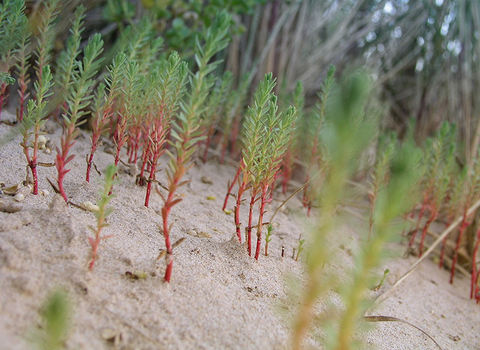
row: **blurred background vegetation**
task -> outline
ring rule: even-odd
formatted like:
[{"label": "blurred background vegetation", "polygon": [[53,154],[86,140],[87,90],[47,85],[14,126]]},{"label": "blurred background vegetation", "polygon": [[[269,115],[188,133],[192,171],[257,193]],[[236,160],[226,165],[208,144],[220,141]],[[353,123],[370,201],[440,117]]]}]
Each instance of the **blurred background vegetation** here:
[{"label": "blurred background vegetation", "polygon": [[[87,7],[85,23],[84,42],[95,32],[100,32],[110,47],[128,26],[136,23],[144,16],[151,17],[159,34],[165,38],[167,51],[177,49],[184,58],[191,57],[196,35],[224,8],[233,15],[235,23],[231,31],[232,43],[218,58],[224,59],[224,65],[219,69],[232,71],[234,84],[238,86],[243,75],[247,74],[247,79],[255,83],[267,72],[272,71],[279,81],[278,88],[286,93],[294,90],[297,80],[302,80],[307,98],[306,107],[311,106],[330,65],[335,65],[339,73],[348,68],[364,66],[370,70],[385,111],[381,123],[383,127],[404,133],[411,117],[416,120],[416,136],[419,143],[434,132],[444,120],[455,122],[459,125],[463,161],[468,163],[480,140],[479,101],[477,94],[480,77],[480,2],[468,0],[217,0],[72,0],[61,5],[55,50],[59,53],[65,44],[74,10],[80,3]],[[43,1],[26,1],[27,11],[33,31],[43,5]]]}]

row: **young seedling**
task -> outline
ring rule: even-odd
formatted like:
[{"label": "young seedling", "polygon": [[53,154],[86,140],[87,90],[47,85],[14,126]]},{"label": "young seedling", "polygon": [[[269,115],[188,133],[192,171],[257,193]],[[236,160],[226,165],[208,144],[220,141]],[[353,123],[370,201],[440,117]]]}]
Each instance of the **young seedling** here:
[{"label": "young seedling", "polygon": [[60,147],[56,147],[57,153],[55,163],[58,175],[57,180],[59,191],[66,202],[69,202],[63,186],[63,180],[70,169],[66,169],[66,165],[74,158],[74,155],[68,155],[75,142],[79,132],[78,127],[82,122],[78,119],[87,113],[84,109],[89,106],[92,96],[90,91],[94,83],[93,77],[97,72],[100,62],[98,57],[103,50],[103,42],[100,34],[95,34],[84,49],[84,54],[83,61],[77,61],[78,69],[73,72],[74,75],[72,79],[73,83],[70,87],[67,100],[67,109],[63,115],[65,126],[61,141]]},{"label": "young seedling", "polygon": [[283,113],[277,113],[276,97],[272,97],[270,110],[263,122],[266,129],[262,137],[259,157],[255,159],[256,165],[253,171],[254,176],[260,178],[259,187],[261,190],[259,207],[260,205],[257,227],[257,238],[255,259],[259,259],[262,235],[263,221],[264,214],[266,213],[265,207],[267,203],[271,202],[270,191],[279,170],[283,154],[286,150],[296,116],[296,109],[291,106]]},{"label": "young seedling", "polygon": [[123,95],[124,103],[119,113],[114,136],[115,150],[115,160],[113,161],[117,167],[120,160],[121,151],[128,138],[128,128],[135,115],[139,113],[139,110],[144,102],[144,99],[142,95],[146,77],[140,74],[138,62],[134,61],[129,61],[127,59],[124,71],[124,79]]},{"label": "young seedling", "polygon": [[92,271],[97,257],[98,248],[101,241],[112,237],[112,235],[105,236],[101,236],[102,229],[108,226],[106,221],[106,217],[114,210],[106,207],[110,201],[113,197],[111,193],[117,169],[112,163],[106,168],[105,177],[104,187],[100,193],[100,199],[98,203],[98,211],[93,212],[97,220],[97,224],[96,227],[89,226],[89,229],[94,233],[95,237],[87,237],[92,249],[92,253],[89,265],[89,270]]},{"label": "young seedling", "polygon": [[71,307],[66,292],[58,290],[48,297],[48,298],[41,310],[42,322],[42,332],[36,337],[35,341],[41,350],[58,350],[65,349],[65,341],[68,335],[70,324],[70,319]]},{"label": "young seedling", "polygon": [[[41,135],[41,127],[45,124],[48,113],[47,107],[48,99],[52,94],[51,89],[53,85],[53,78],[49,66],[44,66],[42,80],[44,83],[42,87],[36,82],[34,84],[36,92],[36,100],[30,100],[28,104],[27,112],[20,125],[20,133],[24,136],[21,145],[29,167],[31,171],[33,180],[33,194],[38,195],[38,189],[37,163],[39,147],[39,138]],[[32,155],[30,155],[30,146],[33,148]],[[31,139],[33,135],[33,142]]]},{"label": "young seedling", "polygon": [[200,134],[200,116],[204,109],[204,104],[212,85],[211,79],[207,76],[215,69],[219,62],[208,63],[214,55],[225,48],[228,43],[227,35],[230,26],[231,18],[226,12],[222,12],[207,30],[205,36],[205,44],[202,48],[198,40],[196,42],[195,60],[199,69],[191,79],[191,90],[187,95],[187,101],[181,105],[181,112],[178,117],[178,122],[172,122],[171,137],[170,144],[175,151],[176,155],[167,150],[170,159],[167,170],[168,196],[162,196],[164,203],[162,210],[162,227],[166,248],[166,268],[164,280],[170,283],[173,265],[173,249],[170,238],[170,227],[168,220],[172,207],[182,201],[183,197],[175,192],[189,181],[182,181],[183,177],[191,166],[190,162],[198,143],[203,138]]},{"label": "young seedling", "polygon": [[[428,140],[425,161],[425,175],[423,183],[423,202],[420,210],[416,228],[410,239],[409,246],[412,247],[422,219],[426,210],[430,208],[430,212],[436,216],[446,192],[448,184],[444,178],[445,159],[448,149],[451,144],[450,139],[454,137],[449,124],[445,122],[442,126],[436,138]],[[423,249],[423,237],[420,243]],[[429,226],[431,222],[426,224]]]},{"label": "young seedling", "polygon": [[[132,116],[130,125],[128,126],[127,153],[129,157],[128,162],[131,164],[137,164],[139,150],[142,144],[145,150],[149,135],[149,129],[152,125],[154,117],[162,112],[156,110],[155,101],[157,93],[158,73],[156,73],[164,60],[158,59],[158,52],[164,40],[160,37],[153,39],[151,22],[147,21],[141,21],[138,37],[141,41],[141,50],[137,50],[134,56],[136,61],[139,65],[139,72],[145,79],[144,87],[142,96],[143,104],[140,101],[138,111]],[[132,57],[133,50],[129,55]]]},{"label": "young seedling", "polygon": [[383,285],[385,281],[387,274],[391,271],[388,268],[384,270],[384,273],[382,278],[379,284],[372,288],[372,291],[377,292],[378,292]]},{"label": "young seedling", "polygon": [[[237,237],[241,243],[240,207],[242,203],[243,194],[247,190],[251,183],[253,167],[257,158],[262,136],[263,128],[261,120],[266,116],[269,111],[275,83],[271,73],[268,73],[257,88],[254,97],[254,107],[249,107],[244,125],[244,132],[243,141],[244,145],[242,151],[243,155],[237,175],[239,186],[236,197],[235,213],[234,217]],[[239,174],[242,174],[241,179]]]},{"label": "young seedling", "polygon": [[[113,116],[114,110],[115,102],[120,92],[121,85],[123,81],[126,57],[123,53],[119,53],[114,59],[111,65],[108,69],[109,75],[105,77],[105,85],[100,83],[97,93],[92,123],[92,144],[90,153],[87,157],[86,181],[89,182],[91,169],[94,155],[100,143],[100,138],[107,124]],[[104,92],[105,88],[108,90],[106,97]]]},{"label": "young seedling", "polygon": [[0,7],[0,116],[6,95],[7,85],[13,84],[15,80],[10,75],[10,71],[17,59],[18,50],[21,44],[22,34],[25,29],[27,21],[24,14],[25,4],[23,0],[6,0]]},{"label": "young seedling", "polygon": [[303,246],[305,242],[305,239],[301,239],[301,241],[299,238],[299,244],[297,250],[297,254],[295,258],[295,261],[298,261],[300,253],[304,250]]},{"label": "young seedling", "polygon": [[[440,145],[438,142],[435,151],[435,158],[441,156],[443,165],[438,175],[440,177],[436,178],[430,201],[430,216],[424,226],[419,248],[419,256],[423,255],[423,248],[425,237],[432,222],[436,220],[442,204],[445,198],[450,181],[451,181],[449,176],[455,166],[455,147],[448,147],[450,146],[454,146],[454,144],[447,144],[440,149]],[[454,129],[450,132],[454,133]],[[439,139],[436,141],[440,141],[440,137]]]},{"label": "young seedling", "polygon": [[[158,75],[158,81],[155,81],[157,87],[154,88],[155,107],[156,111],[154,113],[153,121],[148,131],[149,138],[146,148],[146,157],[150,166],[150,171],[145,200],[145,206],[148,207],[152,185],[156,178],[156,172],[159,160],[165,151],[164,145],[166,141],[166,135],[173,115],[177,109],[179,101],[183,94],[184,87],[188,72],[187,64],[182,61],[177,52],[173,52],[164,65]],[[143,171],[145,163],[142,168]]]},{"label": "young seedling", "polygon": [[267,227],[267,232],[265,236],[265,256],[268,256],[268,248],[270,241],[271,243],[272,238],[271,238],[274,228],[272,224],[269,224]]}]

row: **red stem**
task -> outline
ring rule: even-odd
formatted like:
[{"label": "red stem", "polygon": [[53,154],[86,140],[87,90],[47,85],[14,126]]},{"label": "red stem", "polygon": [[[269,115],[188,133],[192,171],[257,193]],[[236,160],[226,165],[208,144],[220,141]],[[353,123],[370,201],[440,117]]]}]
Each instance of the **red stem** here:
[{"label": "red stem", "polygon": [[426,223],[423,229],[419,249],[419,257],[421,257],[423,253],[423,247],[425,238],[428,231],[428,229],[432,222],[436,219],[437,215],[438,215],[437,210],[434,209],[432,212],[430,217]]},{"label": "red stem", "polygon": [[[441,252],[440,253],[439,266],[440,268],[443,267],[443,263],[445,251],[447,239],[447,237],[445,237],[442,242]],[[452,220],[450,217],[447,221],[446,227],[449,227],[452,221]]]},{"label": "red stem", "polygon": [[146,166],[149,158],[150,146],[149,144],[148,146],[144,147],[142,158],[143,159],[140,172],[138,185],[142,186],[144,185],[144,175]]},{"label": "red stem", "polygon": [[252,193],[250,204],[249,213],[249,217],[247,229],[247,243],[249,256],[251,256],[251,252],[252,248],[251,241],[252,221],[253,217],[253,209],[255,204],[258,200],[259,198],[256,199],[256,193]]},{"label": "red stem", "polygon": [[258,260],[260,254],[261,244],[262,231],[263,223],[263,218],[265,211],[265,205],[271,200],[267,199],[268,185],[265,185],[263,188],[261,198],[260,212],[259,215],[257,231],[257,241],[255,259]]},{"label": "red stem", "polygon": [[100,143],[100,139],[103,129],[104,131],[105,126],[109,120],[111,121],[113,113],[113,102],[112,105],[105,109],[103,113],[101,118],[93,122],[92,129],[92,144],[90,154],[88,157],[87,166],[86,177],[86,181],[89,182],[91,169],[93,162],[93,158],[96,151]]},{"label": "red stem", "polygon": [[6,83],[3,83],[1,87],[0,98],[0,116],[1,118],[1,114],[4,101],[4,98],[6,90]]},{"label": "red stem", "polygon": [[412,235],[409,242],[409,247],[412,247],[414,243],[417,232],[419,229],[420,223],[423,216],[425,210],[427,206],[428,200],[428,196],[424,194],[424,198],[421,209],[420,210],[418,219],[416,227],[412,234]]},{"label": "red stem", "polygon": [[229,197],[232,192],[232,190],[239,177],[240,173],[241,173],[243,161],[242,161],[238,168],[235,176],[234,179],[230,185],[227,192],[222,209],[222,211],[225,211],[227,206]]},{"label": "red stem", "polygon": [[63,185],[63,181],[66,175],[71,169],[65,169],[66,164],[68,164],[74,157],[74,155],[68,156],[69,151],[75,143],[73,136],[75,130],[75,126],[72,122],[66,130],[66,134],[61,138],[61,149],[57,148],[57,155],[55,160],[58,176],[57,182],[60,193],[66,202],[68,201]]},{"label": "red stem", "polygon": [[245,192],[246,186],[246,181],[243,181],[240,185],[238,190],[235,208],[235,223],[237,236],[239,240],[240,244],[242,242],[241,237],[241,233],[240,212],[240,205],[241,207],[243,193]]},{"label": "red stem", "polygon": [[156,163],[152,163],[150,170],[150,174],[149,179],[147,185],[146,196],[145,201],[145,205],[148,209],[149,203],[149,199],[150,197],[152,184],[155,179]]}]

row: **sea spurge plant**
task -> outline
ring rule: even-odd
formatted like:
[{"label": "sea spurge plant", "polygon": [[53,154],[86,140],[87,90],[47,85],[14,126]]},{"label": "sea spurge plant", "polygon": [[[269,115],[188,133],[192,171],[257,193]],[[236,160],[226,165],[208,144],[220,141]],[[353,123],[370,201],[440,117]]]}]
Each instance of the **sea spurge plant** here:
[{"label": "sea spurge plant", "polygon": [[[321,160],[325,158],[322,152],[322,145],[321,134],[327,110],[327,103],[329,99],[332,88],[335,83],[335,66],[330,66],[327,76],[318,95],[319,101],[316,105],[313,113],[307,125],[307,129],[308,133],[306,134],[307,142],[305,149],[304,157],[306,168],[307,177],[305,182],[308,183],[312,173],[316,172],[320,165]],[[309,216],[313,203],[315,192],[309,184],[304,187],[303,199],[302,200],[303,204],[307,209],[307,213]]]},{"label": "sea spurge plant", "polygon": [[444,165],[439,175],[439,177],[436,181],[435,187],[430,199],[430,216],[424,226],[420,243],[419,250],[419,255],[421,256],[423,252],[423,247],[425,238],[428,230],[432,222],[436,220],[438,216],[439,212],[447,194],[447,191],[451,180],[450,176],[452,173],[452,168],[456,167],[455,158],[456,154],[455,151],[455,147],[450,147],[446,152],[444,160]]},{"label": "sea spurge plant", "polygon": [[10,75],[10,70],[14,65],[16,61],[19,48],[21,44],[22,34],[25,29],[27,21],[24,14],[25,4],[23,0],[6,0],[0,7],[0,117],[5,97],[7,85],[15,83],[13,79]]},{"label": "sea spurge plant", "polygon": [[[451,140],[455,138],[455,128],[446,122],[445,122],[440,129],[437,135],[434,139],[429,139],[427,143],[427,156],[425,159],[425,176],[423,180],[423,202],[420,211],[416,229],[411,236],[409,245],[413,246],[417,231],[426,209],[431,208],[430,213],[436,216],[433,220],[427,223],[427,229],[431,222],[435,219],[442,203],[448,187],[448,179],[445,178],[450,168],[453,164],[455,154],[451,148]],[[423,243],[425,230],[420,244],[423,249]],[[447,163],[447,154],[449,158]]]},{"label": "sea spurge plant", "polygon": [[114,210],[111,208],[106,208],[113,197],[111,193],[117,169],[112,163],[106,168],[105,175],[104,186],[100,193],[100,199],[98,203],[98,211],[93,212],[97,220],[96,228],[91,226],[88,228],[95,234],[94,238],[87,237],[92,249],[92,252],[88,270],[92,271],[97,258],[98,249],[101,241],[112,237],[111,235],[105,236],[101,236],[101,233],[104,228],[108,226],[105,218]]},{"label": "sea spurge plant", "polygon": [[179,106],[179,101],[183,94],[183,90],[186,80],[188,72],[187,64],[180,59],[178,53],[172,52],[169,57],[164,66],[162,66],[157,79],[155,79],[154,96],[154,109],[152,121],[147,131],[148,137],[148,142],[145,147],[146,151],[145,160],[146,160],[142,166],[142,171],[147,161],[150,166],[150,172],[147,184],[147,188],[145,202],[145,206],[148,207],[152,185],[156,178],[156,173],[159,159],[165,151],[164,145],[166,141],[166,135],[173,115]]},{"label": "sea spurge plant", "polygon": [[69,202],[63,186],[63,181],[66,175],[69,171],[65,166],[75,157],[69,153],[74,144],[79,132],[78,127],[81,123],[79,118],[87,113],[85,110],[89,105],[93,96],[91,92],[94,83],[93,76],[97,73],[100,63],[98,57],[103,50],[103,43],[100,34],[95,34],[88,43],[84,50],[84,56],[82,61],[77,61],[78,69],[73,72],[72,83],[69,89],[67,100],[67,109],[63,116],[65,125],[63,134],[61,140],[60,147],[56,147],[57,153],[55,163],[58,175],[57,179],[58,189],[66,202]]},{"label": "sea spurge plant", "polygon": [[228,32],[231,22],[231,17],[225,12],[221,12],[205,33],[205,43],[202,48],[197,37],[196,44],[195,60],[199,69],[190,80],[190,90],[186,97],[186,102],[181,104],[181,111],[178,116],[178,120],[172,123],[171,137],[170,144],[174,152],[167,152],[170,157],[167,171],[168,195],[162,197],[164,201],[164,205],[161,211],[163,220],[162,229],[165,240],[166,250],[166,270],[164,278],[166,282],[170,281],[173,265],[173,248],[170,239],[170,227],[168,223],[168,217],[173,206],[181,202],[182,196],[177,193],[178,188],[189,182],[181,180],[191,166],[191,159],[198,143],[203,138],[200,134],[200,117],[204,109],[205,101],[212,86],[212,80],[207,77],[218,65],[218,61],[209,63],[215,54],[225,48],[228,43]]},{"label": "sea spurge plant", "polygon": [[[32,174],[33,182],[33,194],[38,195],[38,188],[37,163],[39,147],[39,138],[41,134],[41,127],[45,124],[48,113],[47,105],[52,94],[53,78],[49,66],[45,66],[42,73],[42,78],[43,84],[41,88],[37,81],[34,83],[36,94],[36,99],[28,102],[27,112],[20,125],[20,131],[23,137],[21,144],[23,151]],[[30,147],[33,149],[30,155]]]},{"label": "sea spurge plant", "polygon": [[118,117],[114,136],[115,150],[115,158],[114,162],[117,167],[120,160],[122,147],[124,146],[128,139],[128,128],[130,125],[134,116],[138,114],[144,101],[143,91],[143,87],[146,81],[146,77],[141,75],[139,69],[139,64],[135,61],[126,61],[124,72],[123,95],[123,104]]},{"label": "sea spurge plant", "polygon": [[292,132],[293,126],[296,116],[296,109],[290,106],[285,113],[277,113],[276,98],[274,97],[271,102],[270,110],[263,122],[265,129],[261,141],[260,153],[256,159],[252,173],[255,179],[260,178],[254,182],[260,188],[260,209],[257,226],[257,238],[255,260],[259,258],[262,235],[263,219],[265,212],[265,205],[271,201],[269,193],[274,182],[282,161],[282,155],[287,149],[289,138]]},{"label": "sea spurge plant", "polygon": [[271,106],[273,96],[273,89],[276,83],[272,73],[268,73],[258,86],[254,95],[254,100],[253,107],[249,107],[247,113],[244,125],[242,158],[237,172],[236,179],[238,178],[238,190],[236,196],[236,200],[234,216],[237,237],[241,243],[241,232],[240,209],[244,192],[250,187],[252,178],[252,171],[255,165],[260,147],[263,128],[262,120],[268,113]]},{"label": "sea spurge plant", "polygon": [[[100,138],[106,127],[113,115],[116,100],[121,90],[121,86],[123,81],[126,57],[123,53],[119,53],[114,59],[108,70],[108,74],[105,78],[105,84],[100,84],[97,90],[96,99],[94,106],[94,113],[92,116],[92,144],[90,153],[87,157],[86,181],[89,182],[91,169],[94,155],[100,143]],[[105,89],[107,92],[105,95]]]}]

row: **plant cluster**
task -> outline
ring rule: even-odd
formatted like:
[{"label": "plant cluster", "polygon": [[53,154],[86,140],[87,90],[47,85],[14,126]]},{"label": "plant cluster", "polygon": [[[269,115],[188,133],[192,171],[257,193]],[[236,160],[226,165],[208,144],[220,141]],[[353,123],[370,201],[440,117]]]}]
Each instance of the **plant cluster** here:
[{"label": "plant cluster", "polygon": [[[37,36],[29,32],[24,2],[20,0],[7,0],[0,5],[0,112],[15,68],[18,81],[19,105],[17,117],[22,138],[21,144],[33,181],[33,194],[39,194],[38,157],[44,125],[50,115],[59,116],[63,131],[55,158],[58,192],[69,202],[64,186],[69,164],[74,158],[73,149],[82,125],[90,114],[91,147],[86,159],[86,181],[90,182],[96,149],[110,138],[114,146],[113,164],[106,169],[92,237],[88,238],[92,251],[88,269],[93,270],[100,242],[111,236],[102,236],[120,162],[139,168],[136,184],[146,187],[144,206],[149,207],[152,189],[162,198],[160,231],[165,241],[165,282],[171,281],[175,243],[172,242],[171,210],[184,199],[179,190],[190,181],[184,178],[191,167],[199,145],[203,146],[203,161],[214,147],[221,149],[220,162],[224,161],[228,148],[233,159],[237,159],[237,146],[241,143],[241,154],[236,174],[228,189],[223,208],[225,212],[229,196],[235,197],[234,216],[235,234],[241,244],[243,227],[248,254],[259,260],[263,233],[266,225],[264,253],[268,257],[268,245],[272,239],[274,226],[265,220],[266,207],[272,200],[277,179],[281,176],[282,192],[287,192],[295,171],[301,172],[306,181],[294,194],[303,190],[302,202],[310,216],[311,208],[321,207],[315,229],[306,238],[299,237],[295,260],[304,260],[307,268],[307,285],[302,294],[292,340],[293,348],[301,348],[304,337],[317,319],[326,327],[328,349],[348,349],[354,342],[354,326],[366,309],[365,291],[371,283],[373,270],[383,258],[383,248],[397,231],[390,223],[398,216],[404,214],[418,191],[422,195],[420,206],[414,206],[411,218],[417,213],[409,243],[412,248],[418,240],[418,252],[422,256],[432,222],[443,220],[449,225],[460,215],[461,222],[453,243],[445,237],[440,253],[440,264],[446,263],[451,255],[451,283],[461,254],[466,255],[471,275],[471,297],[480,302],[480,269],[477,261],[480,244],[480,227],[473,227],[474,234],[467,238],[465,232],[473,223],[469,208],[480,198],[480,151],[470,163],[461,166],[458,161],[456,126],[445,122],[421,150],[415,146],[409,134],[402,143],[393,133],[378,137],[376,156],[367,179],[369,210],[366,216],[369,225],[348,281],[342,286],[335,275],[324,268],[336,260],[328,246],[336,240],[334,233],[338,217],[338,208],[345,196],[348,181],[358,169],[358,160],[366,147],[373,142],[378,125],[373,119],[368,104],[369,85],[365,73],[356,73],[336,84],[334,67],[330,67],[318,95],[318,102],[311,111],[307,111],[302,83],[298,82],[291,98],[293,106],[283,108],[274,92],[276,81],[272,73],[267,73],[255,89],[248,107],[250,86],[248,75],[236,83],[233,73],[223,72],[219,55],[227,46],[233,18],[226,12],[212,13],[221,4],[243,11],[242,6],[259,1],[243,1],[232,5],[221,1],[208,5],[204,11],[199,8],[201,2],[182,3],[184,7],[193,6],[208,26],[201,36],[183,32],[186,24],[175,18],[166,35],[167,49],[163,50],[164,38],[156,36],[156,21],[144,18],[134,23],[130,3],[122,0],[118,9],[110,0],[105,15],[117,23],[132,22],[122,32],[115,47],[105,54],[102,36],[96,33],[82,44],[86,9],[79,5],[72,19],[69,38],[56,61],[52,60],[59,0],[48,0],[42,8]],[[341,295],[346,308],[335,311],[328,322],[314,313],[317,301],[331,288]],[[193,51],[194,70],[190,72],[188,64],[173,48],[172,39],[181,35],[179,42],[195,42],[185,49]],[[162,155],[169,157],[165,167],[166,185],[163,190],[156,186]],[[178,4],[150,4],[160,18]],[[248,219],[242,221],[240,209],[249,193]],[[252,234],[256,234],[255,251],[252,242]],[[36,73],[30,78],[30,64]],[[465,253],[460,252],[463,247],[471,248]],[[29,99],[29,85],[33,96]]]},{"label": "plant cluster", "polygon": [[[241,243],[240,207],[244,193],[249,189],[251,194],[248,223],[246,229],[246,237],[249,256],[252,252],[251,234],[253,228],[256,227],[257,241],[255,257],[258,261],[261,247],[263,220],[266,204],[271,201],[270,195],[273,183],[280,168],[283,153],[286,151],[296,116],[296,109],[291,106],[285,111],[278,113],[277,99],[273,92],[276,82],[270,72],[259,85],[255,93],[253,107],[249,107],[245,120],[244,127],[242,159],[234,182],[238,180],[238,190],[236,196],[235,215],[234,215],[237,237]],[[259,213],[257,225],[253,225],[253,216],[254,208],[257,202],[259,203]]]}]

